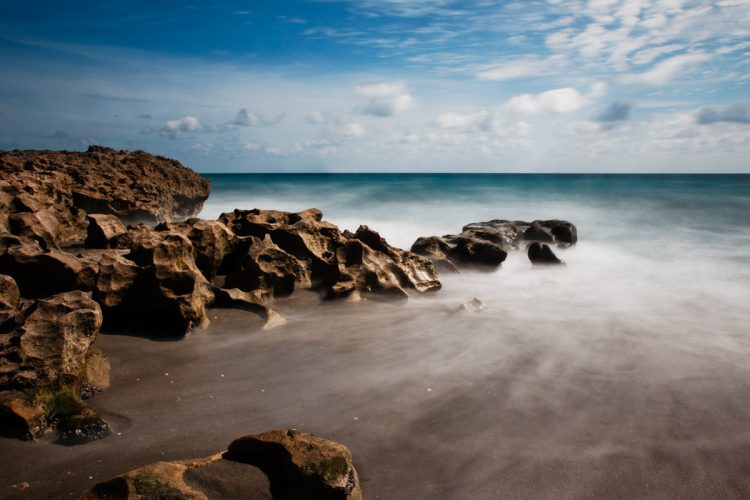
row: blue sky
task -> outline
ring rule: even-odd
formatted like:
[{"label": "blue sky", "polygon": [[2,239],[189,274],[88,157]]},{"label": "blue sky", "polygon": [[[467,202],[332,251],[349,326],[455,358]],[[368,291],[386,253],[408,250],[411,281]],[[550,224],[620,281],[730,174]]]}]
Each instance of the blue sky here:
[{"label": "blue sky", "polygon": [[630,172],[750,172],[750,0],[557,0],[537,1],[369,0],[165,2],[82,1],[36,2],[4,0],[0,10],[0,148],[82,149],[94,143],[167,155],[203,172],[281,171]]}]

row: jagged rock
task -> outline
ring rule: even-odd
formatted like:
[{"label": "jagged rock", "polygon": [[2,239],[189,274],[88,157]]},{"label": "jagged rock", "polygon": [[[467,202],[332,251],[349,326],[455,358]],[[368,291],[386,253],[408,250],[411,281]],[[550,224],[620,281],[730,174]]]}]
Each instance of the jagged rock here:
[{"label": "jagged rock", "polygon": [[41,247],[47,249],[59,248],[58,241],[60,238],[60,225],[56,217],[51,210],[41,210],[36,212],[21,212],[10,214],[8,218],[9,227],[12,234],[23,237],[28,237],[38,242]]},{"label": "jagged rock", "polygon": [[567,221],[557,220],[539,220],[530,222],[496,219],[491,221],[467,224],[460,234],[453,235],[422,237],[416,240],[411,249],[415,253],[429,257],[439,267],[452,271],[456,268],[477,265],[492,269],[497,267],[505,260],[508,251],[519,248],[524,241],[556,243],[561,248],[577,243],[577,232],[575,226]]},{"label": "jagged rock", "polygon": [[272,292],[276,295],[286,295],[297,289],[311,288],[323,291],[329,297],[354,297],[361,291],[403,297],[415,292],[419,293],[441,288],[433,264],[424,258],[388,245],[378,233],[362,225],[356,233],[342,232],[334,225],[322,220],[322,213],[316,209],[293,213],[255,209],[251,210],[237,210],[223,214],[220,219],[238,235],[247,239],[243,242],[248,248],[227,276],[226,285],[247,290],[259,289]]},{"label": "jagged rock", "polygon": [[345,296],[356,290],[379,293],[399,297],[407,297],[410,290],[421,292],[432,291],[440,288],[434,266],[430,261],[413,253],[404,251],[391,246],[376,232],[365,226],[360,226],[354,235],[351,235],[337,251],[341,279],[329,289],[329,295],[333,297]]},{"label": "jagged rock", "polygon": [[263,470],[270,479],[275,495],[286,498],[304,498],[353,500],[362,498],[358,477],[352,462],[351,454],[345,446],[313,435],[290,429],[286,429],[240,438],[231,443],[226,453],[225,458],[253,465]]},{"label": "jagged rock", "polygon": [[72,443],[103,437],[108,431],[108,426],[94,411],[82,402],[79,395],[81,384],[86,382],[87,360],[102,323],[102,315],[98,304],[82,291],[70,291],[36,301],[25,318],[15,330],[5,335],[6,340],[0,345],[0,423],[6,434],[24,438],[36,437],[50,424],[59,432],[62,441]]},{"label": "jagged rock", "polygon": [[558,258],[553,252],[548,245],[538,242],[534,242],[529,245],[527,253],[528,257],[532,264],[543,264],[550,265],[563,264],[563,261]]},{"label": "jagged rock", "polygon": [[109,214],[89,214],[87,217],[89,223],[87,229],[87,236],[85,242],[86,248],[111,248],[119,246],[118,238],[128,233],[127,230],[123,224],[117,216]]},{"label": "jagged rock", "polygon": [[[97,297],[108,296],[110,300],[105,303],[111,318],[117,322],[123,322],[149,332],[167,336],[183,335],[196,326],[204,326],[208,323],[205,308],[214,299],[209,283],[195,264],[192,245],[189,239],[181,234],[164,231],[157,232],[142,226],[128,232],[132,235],[131,251],[124,256],[134,262],[135,267],[127,265],[119,259],[105,262],[113,265],[108,270],[107,279],[97,291]],[[107,283],[114,286],[107,291]]]},{"label": "jagged rock", "polygon": [[98,266],[96,262],[87,258],[81,258],[66,252],[55,249],[43,252],[29,240],[23,237],[14,239],[10,236],[4,239],[8,243],[5,253],[0,253],[0,273],[6,274],[14,278],[23,297],[32,298],[39,298],[67,291],[76,290],[92,291],[97,280]]},{"label": "jagged rock", "polygon": [[157,232],[166,230],[179,233],[189,238],[193,246],[196,265],[207,279],[211,280],[223,270],[225,275],[227,270],[223,265],[224,261],[232,255],[238,242],[237,236],[222,222],[197,219],[190,219],[182,223],[163,223],[156,227]]},{"label": "jagged rock", "polygon": [[277,312],[270,308],[267,304],[262,292],[259,290],[248,292],[235,288],[226,289],[228,288],[213,287],[213,291],[215,299],[212,306],[217,307],[242,309],[258,314],[265,319],[264,329],[269,329],[286,324],[286,320]]},{"label": "jagged rock", "polygon": [[0,186],[0,229],[21,236],[30,236],[46,248],[56,248],[82,243],[87,237],[86,213],[116,215],[130,222],[144,221],[152,223],[171,220],[182,220],[198,213],[208,195],[210,186],[208,181],[175,161],[141,152],[119,151],[92,145],[87,152],[21,151],[0,152],[0,171],[4,175]]},{"label": "jagged rock", "polygon": [[311,285],[311,278],[308,271],[298,259],[279,248],[271,239],[270,235],[266,235],[263,240],[256,240],[249,248],[248,252],[243,256],[226,277],[225,285],[229,288],[238,288],[245,291],[260,290],[276,297],[288,296],[296,289],[309,289]]},{"label": "jagged rock", "polygon": [[99,259],[99,272],[94,293],[94,297],[103,309],[105,320],[109,320],[111,314],[117,314],[119,308],[131,300],[131,295],[137,291],[135,286],[139,276],[143,269],[132,261],[125,258],[119,253],[114,251],[106,251]]}]

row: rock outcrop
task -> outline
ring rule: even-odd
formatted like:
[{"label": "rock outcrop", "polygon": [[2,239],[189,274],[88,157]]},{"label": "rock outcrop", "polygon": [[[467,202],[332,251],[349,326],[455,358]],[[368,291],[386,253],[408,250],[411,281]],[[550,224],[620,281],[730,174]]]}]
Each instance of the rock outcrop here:
[{"label": "rock outcrop", "polygon": [[90,371],[88,365],[89,357],[97,355],[92,346],[102,324],[102,314],[98,304],[82,291],[71,291],[32,301],[14,298],[21,295],[13,287],[12,279],[0,275],[3,291],[4,317],[9,317],[15,304],[15,314],[3,323],[3,329],[0,335],[0,427],[5,435],[29,439],[40,435],[50,426],[58,431],[63,442],[74,443],[100,438],[108,433],[108,425],[80,399],[81,390],[83,385],[100,386],[104,381],[101,373],[108,371],[106,358],[96,360]]},{"label": "rock outcrop", "polygon": [[428,259],[391,246],[376,232],[362,225],[356,232],[340,231],[338,227],[322,219],[322,214],[317,208],[295,213],[255,209],[251,210],[238,210],[220,215],[220,220],[240,238],[235,255],[231,259],[234,263],[226,277],[226,285],[248,291],[259,289],[271,296],[285,296],[298,289],[313,289],[322,291],[325,296],[331,298],[346,297],[363,293],[400,297],[439,289],[440,285],[434,266]]},{"label": "rock outcrop", "polygon": [[169,231],[155,231],[142,224],[129,230],[130,244],[129,252],[122,255],[114,251],[105,252],[99,262],[99,272],[95,286],[94,296],[102,306],[108,327],[124,326],[161,336],[181,336],[193,328],[207,323],[206,308],[214,299],[210,284],[196,266],[192,242],[182,234]]},{"label": "rock outcrop", "polygon": [[274,498],[330,500],[362,500],[362,493],[349,450],[343,445],[309,434],[287,429],[236,439],[229,447],[228,451],[201,459],[154,463],[101,483],[82,495],[83,500],[119,498],[190,498],[194,499],[223,498],[269,499]]},{"label": "rock outcrop", "polygon": [[132,152],[115,150],[92,145],[86,152],[26,151],[0,152],[0,170],[2,177],[0,184],[0,231],[33,238],[45,249],[83,243],[87,237],[87,214],[109,214],[117,216],[127,223],[134,222],[156,223],[164,221],[183,220],[197,214],[209,193],[210,185],[208,181],[176,161],[139,151]]},{"label": "rock outcrop", "polygon": [[411,251],[430,258],[439,269],[456,272],[459,268],[471,267],[493,269],[501,265],[510,250],[519,249],[524,242],[553,243],[562,248],[575,244],[577,240],[577,229],[572,223],[561,220],[539,220],[531,222],[502,220],[498,219],[485,222],[473,223],[463,226],[461,234],[438,236],[421,237],[411,246]]}]

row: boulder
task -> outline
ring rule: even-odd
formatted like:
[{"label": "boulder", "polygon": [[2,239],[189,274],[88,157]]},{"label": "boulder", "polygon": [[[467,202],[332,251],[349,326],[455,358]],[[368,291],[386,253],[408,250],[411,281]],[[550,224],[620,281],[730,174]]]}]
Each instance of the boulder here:
[{"label": "boulder", "polygon": [[117,216],[109,214],[89,214],[87,217],[89,223],[87,229],[87,236],[85,242],[86,248],[111,248],[119,246],[118,238],[128,233],[127,230],[123,224]]},{"label": "boulder", "polygon": [[179,233],[187,237],[192,243],[195,261],[197,266],[205,277],[209,280],[213,279],[218,273],[226,274],[227,270],[224,261],[233,254],[238,242],[237,236],[222,222],[197,219],[190,219],[182,223],[162,223],[156,227],[156,231],[169,231]]},{"label": "boulder", "polygon": [[240,438],[232,442],[224,456],[227,459],[253,465],[261,469],[269,477],[274,493],[274,497],[292,498],[341,499],[361,499],[362,495],[357,474],[352,462],[352,455],[345,446],[310,434],[290,429],[286,429]]},{"label": "boulder", "polygon": [[270,235],[266,235],[263,240],[256,239],[249,248],[248,252],[243,256],[226,277],[225,284],[227,288],[236,288],[246,291],[260,290],[274,297],[282,297],[290,295],[295,289],[309,289],[311,285],[311,278],[308,270],[298,259],[284,251],[271,240]]},{"label": "boulder", "polygon": [[11,243],[4,254],[0,254],[0,273],[6,274],[14,278],[23,297],[32,298],[39,298],[67,291],[77,290],[92,291],[95,285],[98,271],[98,266],[95,261],[59,250],[40,251],[38,247],[29,240],[23,237],[13,241],[11,236],[5,240]]},{"label": "boulder", "polygon": [[547,244],[535,242],[528,245],[527,255],[532,264],[539,265],[552,265],[563,264],[564,262],[558,258]]},{"label": "boulder", "polygon": [[181,336],[197,326],[205,326],[208,322],[206,307],[214,299],[209,283],[195,264],[193,248],[189,239],[181,234],[167,231],[157,232],[142,226],[130,232],[132,239],[131,250],[125,257],[133,262],[132,266],[116,258],[107,261],[107,274],[97,284],[97,297],[108,297],[107,301],[102,300],[115,323],[126,323],[145,331],[163,336]]},{"label": "boulder", "polygon": [[76,443],[100,438],[108,433],[108,426],[95,412],[81,401],[80,394],[81,386],[87,382],[87,361],[92,357],[91,350],[102,323],[102,315],[98,304],[82,291],[72,291],[37,300],[29,310],[28,315],[17,314],[16,321],[19,326],[8,334],[0,346],[0,423],[6,434],[27,439],[39,436],[49,425],[59,431],[61,442]]},{"label": "boulder", "polygon": [[230,444],[228,451],[200,459],[155,463],[135,469],[110,480],[99,483],[79,498],[86,500],[121,498],[240,498],[259,500],[278,498],[327,500],[332,499],[361,500],[362,495],[357,473],[353,465],[351,454],[345,446],[310,434],[285,429],[237,439]]}]

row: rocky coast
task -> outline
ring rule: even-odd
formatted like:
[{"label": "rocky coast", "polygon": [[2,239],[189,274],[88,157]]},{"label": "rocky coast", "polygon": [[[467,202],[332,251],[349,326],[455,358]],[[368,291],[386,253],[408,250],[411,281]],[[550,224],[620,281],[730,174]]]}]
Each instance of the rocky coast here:
[{"label": "rocky coast", "polygon": [[[212,307],[249,311],[260,319],[266,330],[285,324],[284,316],[274,309],[279,300],[304,291],[314,293],[321,302],[404,299],[440,290],[441,286],[436,269],[455,273],[462,269],[495,269],[510,252],[526,245],[531,263],[561,263],[548,245],[564,248],[577,243],[576,227],[564,220],[526,221],[495,220],[466,225],[460,234],[419,238],[408,252],[390,245],[375,230],[363,225],[352,233],[324,220],[322,212],[313,208],[297,213],[258,209],[236,209],[210,221],[196,218],[211,189],[207,180],[177,162],[140,151],[128,152],[93,146],[87,152],[16,151],[0,153],[0,353],[0,427],[5,436],[34,440],[53,438],[64,444],[79,444],[108,437],[111,425],[87,401],[110,386],[109,357],[95,343],[100,332],[122,332],[154,338],[175,339],[209,325]],[[237,452],[243,439],[232,444],[227,453],[195,461],[162,463],[132,472],[92,489],[85,498],[142,495],[150,488],[166,488],[170,495],[200,498],[203,494],[185,482],[186,475],[225,470],[225,459],[260,467],[268,477],[256,496],[265,499],[273,489],[296,488],[299,481],[339,481],[318,466],[298,466],[293,448],[315,453],[340,445],[289,430],[263,436],[286,444],[282,447],[252,446],[250,455]],[[359,498],[360,490],[348,451],[342,448],[345,480],[340,489],[325,486],[318,498]],[[481,301],[471,301],[465,310],[482,310]],[[291,459],[297,473],[282,464]],[[306,438],[304,447],[295,443]]]}]

